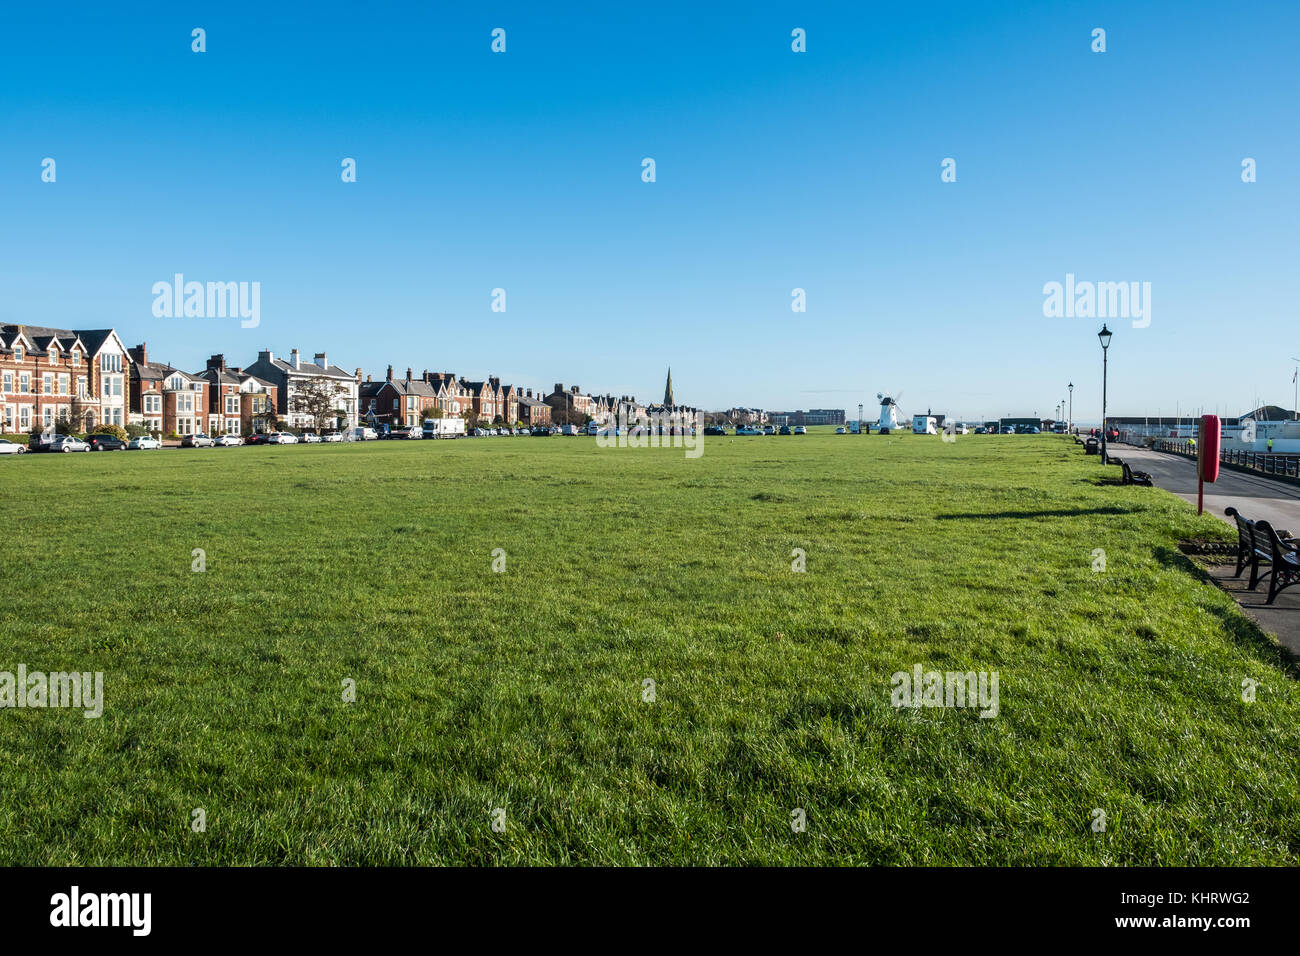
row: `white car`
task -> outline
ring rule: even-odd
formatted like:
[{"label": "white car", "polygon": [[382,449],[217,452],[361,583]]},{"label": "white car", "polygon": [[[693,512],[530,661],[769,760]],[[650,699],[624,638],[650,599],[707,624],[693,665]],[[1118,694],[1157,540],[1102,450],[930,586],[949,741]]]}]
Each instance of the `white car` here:
[{"label": "white car", "polygon": [[320,443],[322,439],[320,436],[313,432],[304,432],[300,437],[301,443]]},{"label": "white car", "polygon": [[49,450],[53,452],[85,452],[90,450],[89,444],[81,440],[69,435],[63,435],[55,438],[49,445]]},{"label": "white car", "polygon": [[284,432],[275,432],[268,435],[268,443],[273,444],[290,445],[298,443],[298,437],[290,433]]},{"label": "white car", "polygon": [[14,443],[6,439],[0,439],[0,455],[9,454],[22,454],[26,452],[26,446]]},{"label": "white car", "polygon": [[161,448],[162,446],[160,441],[151,437],[145,436],[135,438],[131,439],[128,445],[128,450],[156,450]]},{"label": "white car", "polygon": [[333,443],[342,442],[344,438],[343,434],[336,431],[328,432],[320,436],[322,442]]},{"label": "white car", "polygon": [[221,447],[237,447],[243,445],[243,439],[237,435],[226,434],[219,436],[216,440],[216,446]]},{"label": "white car", "polygon": [[185,436],[182,440],[182,447],[200,448],[203,447],[215,447],[216,443],[215,440],[205,433],[200,432]]}]

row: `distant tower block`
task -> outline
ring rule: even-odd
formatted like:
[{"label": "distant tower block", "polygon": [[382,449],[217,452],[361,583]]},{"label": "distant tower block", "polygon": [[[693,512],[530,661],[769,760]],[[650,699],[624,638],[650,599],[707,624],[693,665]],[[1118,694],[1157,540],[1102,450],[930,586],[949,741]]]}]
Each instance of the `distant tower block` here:
[{"label": "distant tower block", "polygon": [[670,407],[674,406],[673,389],[671,373],[671,369],[669,366],[666,384],[663,405]]}]

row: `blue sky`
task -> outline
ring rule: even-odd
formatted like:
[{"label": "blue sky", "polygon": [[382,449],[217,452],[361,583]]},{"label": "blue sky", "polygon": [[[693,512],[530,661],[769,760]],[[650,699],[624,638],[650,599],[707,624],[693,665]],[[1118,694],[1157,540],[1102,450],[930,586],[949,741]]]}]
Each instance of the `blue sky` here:
[{"label": "blue sky", "polygon": [[[1297,329],[1300,7],[1293,3],[746,4],[496,5],[449,11],[432,4],[319,4],[300,13],[229,1],[221,4],[8,5],[0,22],[0,321],[116,329],[160,360],[195,369],[214,351],[249,365],[259,349],[327,351],[335,363],[379,376],[389,363],[550,388],[555,382],[658,399],[670,364],[679,399],[712,408],[741,403],[775,409],[872,405],[877,391],[902,390],[905,413],[931,408],[961,418],[1051,412],[1074,381],[1076,420],[1100,415],[1100,320],[1044,318],[1042,285],[1073,273],[1081,280],[1151,282],[1151,326],[1111,321],[1110,412],[1244,411],[1257,397],[1290,407]],[[155,318],[151,287],[180,271],[188,280],[261,282],[261,326],[242,330],[237,320]],[[340,182],[342,158],[357,159],[357,183]],[[190,52],[192,28],[207,30],[207,53]],[[507,53],[490,52],[492,28],[507,30]],[[807,30],[807,53],[790,51],[792,28]],[[1258,182],[1241,182],[1242,158],[1257,160]],[[42,158],[57,160],[57,182],[41,183]],[[957,182],[939,181],[943,158],[957,160]],[[1090,51],[1092,28],[1107,30],[1107,52]],[[657,182],[641,182],[642,157],[656,159]],[[806,289],[807,312],[790,311],[792,288]],[[507,312],[491,312],[491,290],[506,289]]]}]

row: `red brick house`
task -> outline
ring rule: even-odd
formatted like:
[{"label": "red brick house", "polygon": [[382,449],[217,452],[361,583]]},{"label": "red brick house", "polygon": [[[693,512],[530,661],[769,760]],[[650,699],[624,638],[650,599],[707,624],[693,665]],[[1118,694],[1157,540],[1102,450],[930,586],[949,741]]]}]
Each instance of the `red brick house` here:
[{"label": "red brick house", "polygon": [[551,425],[551,408],[539,397],[535,397],[531,389],[527,389],[523,394],[516,397],[518,420],[523,422],[528,427]]},{"label": "red brick house", "polygon": [[149,362],[146,344],[129,349],[130,389],[129,393],[131,421],[142,424],[154,432],[184,436],[204,431],[208,426],[209,399],[208,382],[204,379],[168,365]]},{"label": "red brick house", "polygon": [[92,431],[102,423],[126,424],[126,404],[123,365],[125,350],[113,329],[75,331],[35,326],[0,324],[0,430],[12,433],[29,431],[33,427],[47,428],[59,420],[68,421],[73,431]]}]

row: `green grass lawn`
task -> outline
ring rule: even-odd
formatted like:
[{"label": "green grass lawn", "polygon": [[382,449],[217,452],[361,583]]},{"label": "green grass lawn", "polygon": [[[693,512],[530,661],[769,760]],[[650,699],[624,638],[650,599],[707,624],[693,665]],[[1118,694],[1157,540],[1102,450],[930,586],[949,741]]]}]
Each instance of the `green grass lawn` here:
[{"label": "green grass lawn", "polygon": [[[805,437],[711,438],[697,461],[676,450],[597,449],[594,438],[523,438],[26,457],[0,461],[0,496],[7,516],[0,587],[0,669],[104,671],[104,715],[96,721],[71,710],[0,710],[0,864],[1300,864],[1300,693],[1286,657],[1177,552],[1179,538],[1230,536],[1227,527],[1161,490],[1098,484],[1099,460],[1057,436],[843,437],[823,432]],[[1000,715],[982,720],[974,709],[894,709],[890,676],[918,664],[926,669],[999,671]],[[1244,678],[1260,681],[1254,704],[1241,701]],[[191,571],[193,548],[206,550],[206,572]],[[791,572],[794,548],[806,551],[806,573]],[[206,832],[190,829],[194,808],[206,810]],[[795,808],[806,811],[806,833],[789,825]],[[343,701],[343,680],[356,680],[356,703]],[[496,548],[505,549],[505,573],[491,570]],[[1106,831],[1093,832],[1094,808],[1106,812]],[[1105,550],[1106,571],[1092,571],[1094,549]],[[505,831],[492,830],[493,809],[504,809]]]}]

